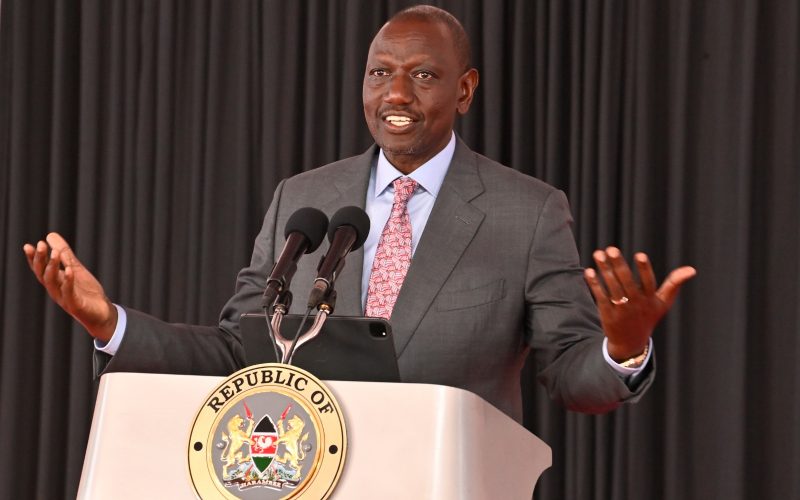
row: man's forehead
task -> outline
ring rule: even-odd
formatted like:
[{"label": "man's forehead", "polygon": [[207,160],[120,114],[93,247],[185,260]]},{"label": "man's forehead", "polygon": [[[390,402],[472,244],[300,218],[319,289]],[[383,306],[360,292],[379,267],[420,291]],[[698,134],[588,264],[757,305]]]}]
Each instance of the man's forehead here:
[{"label": "man's forehead", "polygon": [[447,29],[441,23],[428,20],[421,21],[413,19],[411,20],[398,20],[388,23],[380,30],[371,43],[369,53],[369,57],[389,57],[397,55],[412,56],[436,59],[454,54],[453,45]]}]

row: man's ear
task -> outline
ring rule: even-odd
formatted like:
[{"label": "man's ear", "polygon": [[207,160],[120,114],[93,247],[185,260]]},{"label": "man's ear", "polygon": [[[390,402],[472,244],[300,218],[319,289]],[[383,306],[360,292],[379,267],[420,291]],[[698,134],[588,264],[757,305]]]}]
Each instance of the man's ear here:
[{"label": "man's ear", "polygon": [[457,104],[457,112],[462,115],[466,114],[469,109],[479,82],[479,74],[477,69],[471,68],[462,75],[459,80],[459,94]]}]

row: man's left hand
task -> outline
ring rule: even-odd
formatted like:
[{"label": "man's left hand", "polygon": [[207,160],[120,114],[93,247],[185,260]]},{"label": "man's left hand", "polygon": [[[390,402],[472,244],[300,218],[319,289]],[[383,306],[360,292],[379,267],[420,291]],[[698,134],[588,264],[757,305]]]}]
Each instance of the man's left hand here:
[{"label": "man's left hand", "polygon": [[604,332],[608,340],[608,352],[613,360],[620,362],[642,354],[656,325],[673,304],[682,285],[696,275],[696,270],[688,266],[681,267],[672,271],[660,287],[658,287],[651,264],[646,254],[637,252],[633,258],[639,273],[640,283],[636,281],[630,268],[619,249],[615,247],[608,247],[604,250],[595,250],[593,257],[605,283],[605,288],[601,283],[594,269],[586,268],[584,275],[597,303]]}]

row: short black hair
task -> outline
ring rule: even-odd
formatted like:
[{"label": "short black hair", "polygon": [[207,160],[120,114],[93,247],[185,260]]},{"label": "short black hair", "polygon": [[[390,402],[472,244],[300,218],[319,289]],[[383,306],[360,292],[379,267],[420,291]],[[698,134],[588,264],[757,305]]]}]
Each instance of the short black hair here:
[{"label": "short black hair", "polygon": [[402,10],[393,15],[386,24],[390,23],[393,21],[409,18],[441,23],[447,28],[452,37],[459,61],[462,64],[464,71],[471,68],[471,51],[469,38],[463,26],[455,16],[443,9],[429,5],[416,5]]}]

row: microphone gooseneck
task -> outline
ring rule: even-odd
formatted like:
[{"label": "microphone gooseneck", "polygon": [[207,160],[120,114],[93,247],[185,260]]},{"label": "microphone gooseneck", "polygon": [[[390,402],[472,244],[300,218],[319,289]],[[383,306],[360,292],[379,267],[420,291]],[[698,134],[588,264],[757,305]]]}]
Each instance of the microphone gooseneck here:
[{"label": "microphone gooseneck", "polygon": [[309,297],[308,308],[314,308],[323,303],[334,288],[334,283],[344,266],[345,258],[348,253],[361,247],[364,243],[369,233],[370,223],[369,218],[365,211],[358,207],[348,206],[340,209],[334,214],[328,227],[328,237],[330,244],[328,251],[322,259],[318,268],[318,273]]},{"label": "microphone gooseneck", "polygon": [[262,307],[270,308],[279,294],[288,288],[292,278],[297,269],[297,263],[303,254],[310,253],[316,250],[321,243],[328,228],[328,218],[324,213],[317,209],[309,207],[305,207],[294,212],[289,218],[286,224],[284,234],[286,241],[279,257],[275,263],[268,278],[262,299]]}]

